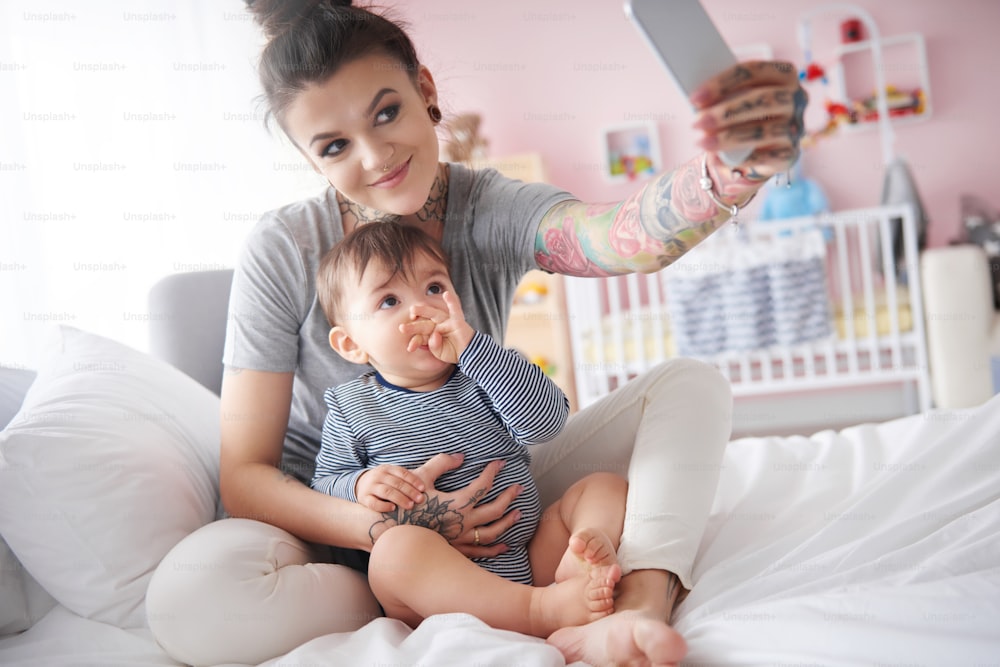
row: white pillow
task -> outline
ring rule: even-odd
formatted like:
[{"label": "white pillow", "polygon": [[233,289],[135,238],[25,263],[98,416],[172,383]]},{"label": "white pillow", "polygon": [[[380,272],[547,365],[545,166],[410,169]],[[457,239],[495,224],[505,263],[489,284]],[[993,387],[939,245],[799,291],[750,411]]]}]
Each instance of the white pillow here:
[{"label": "white pillow", "polygon": [[76,614],[125,628],[145,626],[144,598],[149,578],[160,560],[178,541],[215,517],[218,500],[219,398],[172,366],[114,341],[69,327],[59,327],[48,345],[44,363],[19,412],[0,436],[0,533],[29,573],[57,600]]},{"label": "white pillow", "polygon": [[24,569],[4,540],[0,539],[0,638],[20,632],[30,627],[54,606],[55,602]]}]

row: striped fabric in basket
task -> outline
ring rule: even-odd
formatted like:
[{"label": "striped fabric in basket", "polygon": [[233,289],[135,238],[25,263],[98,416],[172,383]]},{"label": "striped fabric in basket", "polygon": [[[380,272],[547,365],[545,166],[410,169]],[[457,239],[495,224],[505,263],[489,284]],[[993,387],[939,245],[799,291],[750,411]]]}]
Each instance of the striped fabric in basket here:
[{"label": "striped fabric in basket", "polygon": [[806,229],[791,235],[750,239],[743,235],[731,234],[717,235],[702,243],[662,273],[668,311],[679,355],[703,357],[730,351],[743,351],[798,344],[828,337],[832,334],[831,312],[826,283],[824,238],[820,229]]}]

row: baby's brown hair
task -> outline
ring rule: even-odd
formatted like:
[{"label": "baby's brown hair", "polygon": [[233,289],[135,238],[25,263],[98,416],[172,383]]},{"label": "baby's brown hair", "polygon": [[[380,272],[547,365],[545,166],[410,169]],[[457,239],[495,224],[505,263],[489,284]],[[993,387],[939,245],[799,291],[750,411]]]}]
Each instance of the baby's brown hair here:
[{"label": "baby's brown hair", "polygon": [[422,253],[440,262],[447,272],[450,265],[448,255],[435,239],[419,228],[392,222],[378,222],[359,226],[327,252],[321,260],[317,274],[317,297],[331,327],[336,326],[338,313],[344,295],[351,286],[346,283],[353,275],[360,282],[367,267],[374,262],[390,270],[393,276],[401,272],[405,278],[411,274],[417,255]]}]

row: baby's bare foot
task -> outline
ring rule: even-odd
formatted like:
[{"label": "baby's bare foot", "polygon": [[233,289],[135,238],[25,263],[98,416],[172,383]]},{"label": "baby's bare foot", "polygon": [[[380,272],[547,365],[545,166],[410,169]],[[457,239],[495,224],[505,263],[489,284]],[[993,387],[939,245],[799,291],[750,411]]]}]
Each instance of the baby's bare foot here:
[{"label": "baby's bare foot", "polygon": [[622,575],[621,567],[616,563],[593,567],[588,571],[558,583],[534,589],[532,597],[531,609],[533,634],[543,638],[548,636],[557,629],[562,627],[584,625],[606,616],[614,611],[614,591]]},{"label": "baby's bare foot", "polygon": [[595,620],[613,612],[614,608],[614,599],[615,589],[622,576],[622,571],[617,561],[607,565],[594,566],[583,576],[587,578],[587,583],[585,595],[587,599],[586,604],[590,611],[591,621]]},{"label": "baby's bare foot", "polygon": [[559,582],[577,576],[593,568],[609,566],[617,563],[617,556],[613,542],[606,534],[590,528],[586,528],[578,531],[570,537],[568,545],[556,570],[554,577],[555,581]]}]

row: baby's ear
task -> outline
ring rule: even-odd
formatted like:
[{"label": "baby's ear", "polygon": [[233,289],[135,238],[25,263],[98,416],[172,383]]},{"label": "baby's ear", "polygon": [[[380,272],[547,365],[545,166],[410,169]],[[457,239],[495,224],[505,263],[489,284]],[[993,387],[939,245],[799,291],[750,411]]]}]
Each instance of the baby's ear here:
[{"label": "baby's ear", "polygon": [[368,364],[369,355],[365,351],[360,348],[343,327],[338,325],[330,329],[329,336],[329,342],[332,348],[341,356],[346,360],[358,364]]}]

